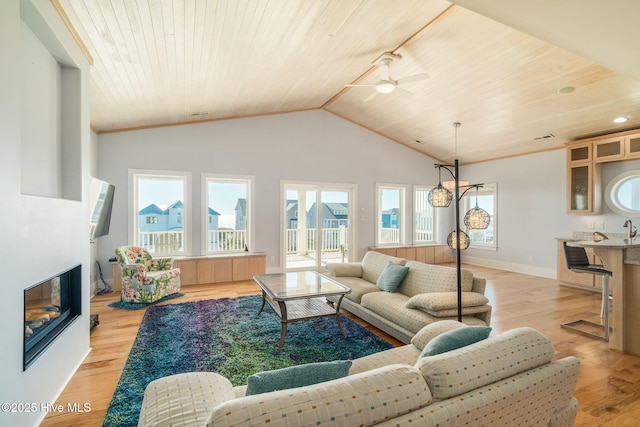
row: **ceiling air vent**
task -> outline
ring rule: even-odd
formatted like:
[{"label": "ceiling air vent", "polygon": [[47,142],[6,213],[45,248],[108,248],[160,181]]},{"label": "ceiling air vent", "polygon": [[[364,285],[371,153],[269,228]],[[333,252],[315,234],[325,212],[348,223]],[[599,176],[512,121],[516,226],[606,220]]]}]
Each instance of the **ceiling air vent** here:
[{"label": "ceiling air vent", "polygon": [[542,136],[536,137],[533,139],[536,140],[536,141],[550,139],[556,137],[552,134],[547,134]]},{"label": "ceiling air vent", "polygon": [[200,111],[196,112],[191,112],[190,115],[192,117],[196,117],[209,115],[211,113],[208,111]]}]

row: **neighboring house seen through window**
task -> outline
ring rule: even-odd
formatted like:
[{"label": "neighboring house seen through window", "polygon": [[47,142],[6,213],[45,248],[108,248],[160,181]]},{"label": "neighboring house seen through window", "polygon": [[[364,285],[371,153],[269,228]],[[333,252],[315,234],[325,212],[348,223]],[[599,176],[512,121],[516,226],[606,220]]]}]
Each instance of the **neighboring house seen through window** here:
[{"label": "neighboring house seen through window", "polygon": [[251,250],[252,224],[251,218],[253,177],[203,174],[203,228],[204,232],[203,241],[203,253],[237,252],[247,250]]},{"label": "neighboring house seen through window", "polygon": [[391,245],[404,243],[404,223],[405,201],[405,188],[400,186],[377,184],[377,228],[376,245]]},{"label": "neighboring house seen through window", "polygon": [[189,231],[187,222],[190,200],[190,173],[159,171],[130,171],[130,182],[132,187],[130,205],[133,206],[130,224],[132,224],[131,239],[133,245],[143,247],[153,254],[164,255],[188,255],[188,243]]}]

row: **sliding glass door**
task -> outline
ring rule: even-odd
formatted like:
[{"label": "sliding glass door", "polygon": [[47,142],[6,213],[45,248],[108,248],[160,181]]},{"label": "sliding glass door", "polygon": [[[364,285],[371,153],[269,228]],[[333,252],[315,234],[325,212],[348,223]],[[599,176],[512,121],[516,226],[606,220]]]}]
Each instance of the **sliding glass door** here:
[{"label": "sliding glass door", "polygon": [[351,224],[353,192],[353,186],[339,186],[327,184],[308,184],[292,183],[284,185],[284,233],[283,238],[285,249],[285,270],[322,270],[325,264],[331,262],[348,262],[351,251],[353,231]]}]

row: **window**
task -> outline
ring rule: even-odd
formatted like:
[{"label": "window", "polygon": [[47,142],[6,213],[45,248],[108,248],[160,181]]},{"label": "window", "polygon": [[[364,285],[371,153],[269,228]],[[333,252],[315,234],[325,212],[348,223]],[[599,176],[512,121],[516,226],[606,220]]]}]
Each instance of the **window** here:
[{"label": "window", "polygon": [[613,178],[606,187],[605,192],[605,200],[608,206],[616,213],[622,216],[631,217],[640,217],[640,170],[631,170],[620,174]]},{"label": "window", "polygon": [[190,204],[190,174],[186,172],[154,171],[138,171],[130,170],[130,205],[132,209],[130,213],[130,241],[134,245],[143,247],[155,255],[186,255],[190,252],[187,244],[189,234],[188,223]]},{"label": "window", "polygon": [[[460,221],[461,227],[469,235],[472,248],[478,248],[497,249],[497,238],[496,234],[497,226],[497,183],[485,183],[483,188],[479,188],[477,192],[473,189],[469,190],[462,199],[460,213],[461,217]],[[481,230],[473,230],[465,229],[463,219],[466,212],[476,206],[476,200],[479,207],[488,212],[490,216],[490,223],[487,229]]]},{"label": "window", "polygon": [[404,220],[405,188],[401,186],[385,185],[378,184],[377,187],[377,245],[391,245],[404,243]]},{"label": "window", "polygon": [[203,233],[203,254],[243,251],[252,247],[252,201],[253,177],[203,174]]},{"label": "window", "polygon": [[415,186],[414,189],[414,222],[413,239],[414,243],[429,243],[434,242],[434,235],[436,235],[436,229],[437,223],[436,218],[437,210],[432,207],[428,200],[428,194],[432,187]]}]

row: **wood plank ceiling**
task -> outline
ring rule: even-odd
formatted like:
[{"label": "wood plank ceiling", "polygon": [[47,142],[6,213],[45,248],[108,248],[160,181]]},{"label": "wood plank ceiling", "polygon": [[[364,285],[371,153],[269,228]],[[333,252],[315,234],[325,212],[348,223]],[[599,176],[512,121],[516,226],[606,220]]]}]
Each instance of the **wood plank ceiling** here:
[{"label": "wood plank ceiling", "polygon": [[[446,163],[458,157],[462,164],[559,148],[567,141],[640,127],[640,85],[639,81],[443,0],[51,0],[58,2],[93,58],[91,73],[91,125],[98,133],[207,120],[218,120],[314,109],[323,109]],[[364,101],[374,89],[344,86],[350,83],[373,84],[381,77],[373,62],[388,50],[403,57],[390,65],[392,79],[427,72],[431,78],[403,85],[412,95],[399,90]],[[630,120],[622,125],[612,124],[612,118],[622,115]],[[452,122],[461,122],[456,145]],[[565,95],[558,90],[567,86],[576,90]]]}]

